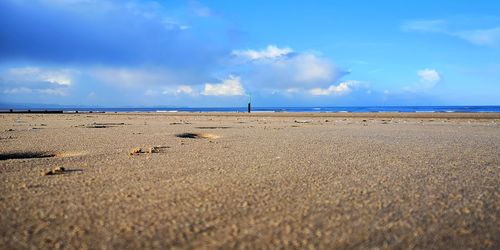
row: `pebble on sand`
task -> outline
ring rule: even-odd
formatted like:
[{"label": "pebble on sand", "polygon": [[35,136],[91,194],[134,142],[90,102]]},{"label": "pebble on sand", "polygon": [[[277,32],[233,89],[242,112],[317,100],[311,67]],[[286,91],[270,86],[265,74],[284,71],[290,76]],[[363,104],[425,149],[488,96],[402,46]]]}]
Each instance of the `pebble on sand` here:
[{"label": "pebble on sand", "polygon": [[130,150],[129,155],[135,155],[147,153],[147,154],[160,153],[160,151],[162,148],[166,148],[168,147],[156,146],[152,146],[154,147],[150,147],[146,149],[145,149],[138,147],[134,148]]},{"label": "pebble on sand", "polygon": [[129,155],[133,155],[143,153],[142,148],[138,147],[134,148],[130,150]]},{"label": "pebble on sand", "polygon": [[153,147],[148,148],[147,153],[158,153],[160,152],[160,148],[155,146]]},{"label": "pebble on sand", "polygon": [[311,120],[296,120],[293,122],[298,123],[310,123],[313,121]]},{"label": "pebble on sand", "polygon": [[51,170],[47,170],[49,171],[42,172],[42,176],[52,175],[61,174],[65,172],[67,170],[63,167],[56,167]]}]

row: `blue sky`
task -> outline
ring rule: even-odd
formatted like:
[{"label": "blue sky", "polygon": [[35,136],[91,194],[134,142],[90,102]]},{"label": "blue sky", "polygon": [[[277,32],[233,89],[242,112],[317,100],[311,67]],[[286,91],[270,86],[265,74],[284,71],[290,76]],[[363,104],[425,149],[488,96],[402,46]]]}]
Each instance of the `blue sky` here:
[{"label": "blue sky", "polygon": [[1,0],[0,5],[0,103],[28,103],[95,106],[245,106],[248,94],[252,95],[254,106],[352,106],[375,105],[500,105],[500,1],[234,1],[68,0]]}]

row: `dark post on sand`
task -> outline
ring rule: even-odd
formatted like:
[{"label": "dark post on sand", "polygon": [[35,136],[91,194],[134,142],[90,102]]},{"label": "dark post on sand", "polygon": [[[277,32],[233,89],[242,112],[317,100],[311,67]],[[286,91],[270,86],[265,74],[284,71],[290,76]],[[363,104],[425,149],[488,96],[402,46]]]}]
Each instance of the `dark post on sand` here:
[{"label": "dark post on sand", "polygon": [[249,93],[248,98],[248,113],[251,113],[251,96]]}]

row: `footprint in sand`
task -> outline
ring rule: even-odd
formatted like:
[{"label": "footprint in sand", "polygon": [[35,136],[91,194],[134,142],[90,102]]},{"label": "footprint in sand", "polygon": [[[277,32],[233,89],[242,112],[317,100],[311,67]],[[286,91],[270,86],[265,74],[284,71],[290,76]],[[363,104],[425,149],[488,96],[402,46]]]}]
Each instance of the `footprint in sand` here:
[{"label": "footprint in sand", "polygon": [[181,134],[177,134],[176,137],[182,138],[199,139],[216,139],[220,138],[220,136],[215,134],[209,133],[183,133]]}]

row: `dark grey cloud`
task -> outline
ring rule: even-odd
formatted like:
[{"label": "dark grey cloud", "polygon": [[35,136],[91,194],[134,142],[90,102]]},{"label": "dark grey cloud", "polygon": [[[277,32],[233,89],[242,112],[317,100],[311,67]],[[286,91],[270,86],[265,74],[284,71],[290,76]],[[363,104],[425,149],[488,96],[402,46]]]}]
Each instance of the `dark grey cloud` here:
[{"label": "dark grey cloud", "polygon": [[65,63],[123,65],[144,64],[166,65],[170,67],[188,67],[192,69],[203,68],[214,63],[220,56],[229,53],[226,49],[210,38],[196,33],[192,27],[168,16],[169,7],[152,3],[113,1],[42,1],[2,0],[0,4],[0,61],[25,60],[59,63]]}]

